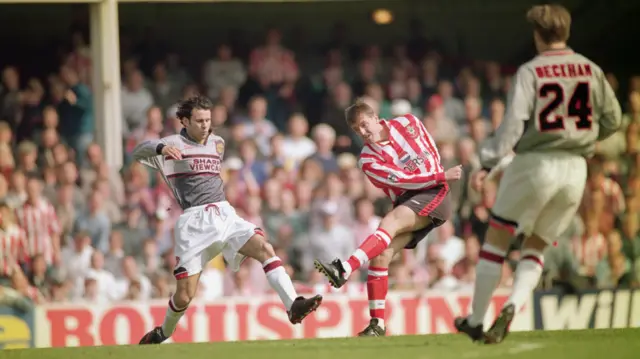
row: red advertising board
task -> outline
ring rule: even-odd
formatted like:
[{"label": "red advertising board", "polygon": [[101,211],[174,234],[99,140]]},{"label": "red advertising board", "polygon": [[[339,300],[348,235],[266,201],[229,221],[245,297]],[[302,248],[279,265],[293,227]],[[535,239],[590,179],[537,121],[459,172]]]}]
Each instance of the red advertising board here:
[{"label": "red advertising board", "polygon": [[[283,308],[275,297],[253,298],[233,298],[212,302],[195,302],[190,306],[171,339],[174,342],[204,342],[240,340],[339,337],[353,336],[368,324],[368,301],[360,296],[356,298],[343,295],[328,294],[318,311],[306,319],[301,325],[293,326],[289,323]],[[86,306],[81,305],[47,306],[39,308],[36,313],[36,347],[49,347],[135,344],[147,330],[161,323],[165,315],[166,303],[154,301],[149,303],[120,303],[108,306]],[[412,334],[453,333],[452,321],[455,316],[468,313],[472,298],[467,294],[421,295],[417,293],[392,293],[387,300],[387,322],[389,332],[394,335]],[[515,330],[532,330],[532,315],[526,307],[511,327]],[[493,316],[507,298],[501,293],[493,298],[489,316]]]}]

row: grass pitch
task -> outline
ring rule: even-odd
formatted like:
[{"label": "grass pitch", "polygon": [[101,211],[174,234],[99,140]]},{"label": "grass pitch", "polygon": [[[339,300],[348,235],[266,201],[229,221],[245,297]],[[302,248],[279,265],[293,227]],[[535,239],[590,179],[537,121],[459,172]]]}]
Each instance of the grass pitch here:
[{"label": "grass pitch", "polygon": [[400,336],[381,338],[354,338],[278,341],[262,341],[190,344],[171,344],[140,346],[114,346],[70,348],[7,350],[1,352],[0,358],[5,359],[210,359],[270,359],[306,359],[310,358],[337,359],[491,359],[513,358],[524,359],[625,359],[640,358],[640,328],[634,329],[591,330],[585,331],[545,331],[512,333],[503,344],[489,346],[474,344],[463,335]]}]

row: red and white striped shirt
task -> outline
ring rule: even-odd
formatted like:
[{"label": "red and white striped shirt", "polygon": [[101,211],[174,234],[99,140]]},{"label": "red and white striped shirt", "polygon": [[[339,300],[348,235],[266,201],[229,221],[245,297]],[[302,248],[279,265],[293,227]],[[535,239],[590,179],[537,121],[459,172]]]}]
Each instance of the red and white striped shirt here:
[{"label": "red and white striped shirt", "polygon": [[25,260],[26,239],[24,231],[16,225],[12,225],[5,230],[0,230],[0,275],[7,277],[11,275],[15,267],[18,266],[19,261]]},{"label": "red and white striped shirt", "polygon": [[571,243],[571,249],[577,260],[580,267],[579,269],[582,275],[595,275],[595,269],[599,262],[606,257],[608,251],[606,238],[602,234],[598,233],[590,236],[586,234],[581,237],[574,237]]},{"label": "red and white striped shirt", "polygon": [[623,191],[620,185],[614,180],[610,178],[605,178],[601,185],[597,188],[592,188],[588,186],[585,189],[581,205],[582,205],[583,209],[594,207],[594,193],[601,192],[604,196],[604,212],[616,215],[620,214],[625,211],[625,200]]},{"label": "red and white striped shirt", "polygon": [[16,219],[21,228],[25,231],[27,243],[26,254],[31,257],[37,254],[42,254],[47,264],[51,264],[53,260],[53,238],[60,233],[61,228],[54,208],[50,203],[42,198],[38,203],[34,205],[26,201],[21,207],[16,208]]},{"label": "red and white striped shirt", "polygon": [[409,114],[383,122],[389,131],[389,140],[371,144],[366,144],[361,152],[358,165],[373,184],[384,191],[387,196],[394,201],[405,192],[409,190],[420,190],[430,188],[446,182],[443,168],[440,162],[440,156],[433,139],[424,126],[415,116]]}]

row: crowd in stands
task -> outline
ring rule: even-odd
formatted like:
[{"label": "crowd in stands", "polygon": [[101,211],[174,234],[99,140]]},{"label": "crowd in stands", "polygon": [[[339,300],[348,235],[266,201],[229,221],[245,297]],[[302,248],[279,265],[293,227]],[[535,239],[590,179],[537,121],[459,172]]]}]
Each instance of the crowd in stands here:
[{"label": "crowd in stands", "polygon": [[[392,204],[366,179],[356,166],[360,143],[344,122],[343,110],[357,97],[362,97],[376,108],[383,119],[412,112],[419,117],[436,140],[445,168],[462,164],[466,175],[451,188],[455,217],[432,233],[419,247],[396,258],[389,269],[391,289],[453,290],[474,285],[474,269],[498,183],[490,182],[480,194],[468,188],[469,173],[479,168],[475,147],[495,130],[503,119],[513,68],[494,62],[460,62],[445,56],[436,43],[417,36],[388,50],[375,44],[361,48],[338,42],[329,43],[321,61],[298,64],[296,53],[281,42],[279,30],[268,30],[264,44],[251,50],[247,57],[236,57],[233,45],[219,45],[216,56],[204,63],[200,72],[183,68],[176,53],[154,54],[123,49],[122,74],[125,167],[112,169],[104,160],[101,147],[95,144],[90,51],[81,34],[74,34],[74,49],[66,55],[58,71],[45,78],[24,78],[19,64],[2,69],[0,104],[0,298],[31,298],[35,303],[62,302],[106,303],[121,300],[144,300],[168,297],[173,285],[173,227],[181,211],[162,179],[127,155],[138,142],[175,133],[183,126],[176,117],[176,101],[203,92],[217,103],[211,112],[216,132],[226,139],[224,170],[227,198],[243,217],[263,227],[301,291],[329,291],[322,277],[313,270],[312,259],[346,258],[374,229]],[[589,180],[581,209],[572,228],[547,251],[543,287],[561,286],[569,289],[635,286],[640,275],[639,211],[640,207],[640,76],[629,79],[629,93],[618,93],[624,109],[624,127],[613,137],[597,146],[597,156],[590,160]],[[207,299],[236,295],[260,295],[269,291],[259,263],[247,260],[238,273],[225,272],[223,258],[216,258],[203,273],[199,297]],[[509,287],[518,251],[517,240],[504,266],[502,286]],[[343,290],[358,292],[364,287],[355,280]],[[619,87],[614,74],[607,75],[616,92]]]}]

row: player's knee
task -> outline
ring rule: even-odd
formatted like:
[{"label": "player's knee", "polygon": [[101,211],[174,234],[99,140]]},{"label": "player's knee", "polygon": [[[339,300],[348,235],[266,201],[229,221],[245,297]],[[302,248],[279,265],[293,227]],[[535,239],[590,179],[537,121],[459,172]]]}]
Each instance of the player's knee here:
[{"label": "player's knee", "polygon": [[378,227],[385,230],[391,238],[395,237],[400,233],[402,229],[402,225],[396,216],[392,215],[393,212],[381,219],[381,221]]},{"label": "player's knee", "polygon": [[173,302],[177,308],[185,308],[190,304],[191,300],[195,297],[195,293],[190,293],[190,291],[186,288],[177,288],[176,292],[173,296]]},{"label": "player's knee", "polygon": [[370,265],[373,267],[388,268],[389,264],[390,264],[392,259],[395,252],[392,248],[387,248],[379,255],[374,258],[370,261]]},{"label": "player's knee", "polygon": [[276,255],[273,247],[264,237],[260,237],[262,238],[261,242],[261,252],[264,256],[265,260],[273,257]]},{"label": "player's knee", "polygon": [[547,241],[541,237],[535,234],[532,234],[532,235],[528,237],[523,241],[522,247],[523,251],[525,249],[533,250],[539,252],[543,252],[548,245]]},{"label": "player's knee", "polygon": [[489,227],[487,231],[485,242],[495,247],[506,251],[510,246],[513,239],[513,236],[509,230],[501,228]]},{"label": "player's knee", "polygon": [[268,242],[266,238],[260,234],[256,234],[250,239],[251,245],[249,246],[253,249],[249,252],[252,252],[248,256],[253,258],[261,262],[263,262],[275,256],[275,251],[272,245]]}]

